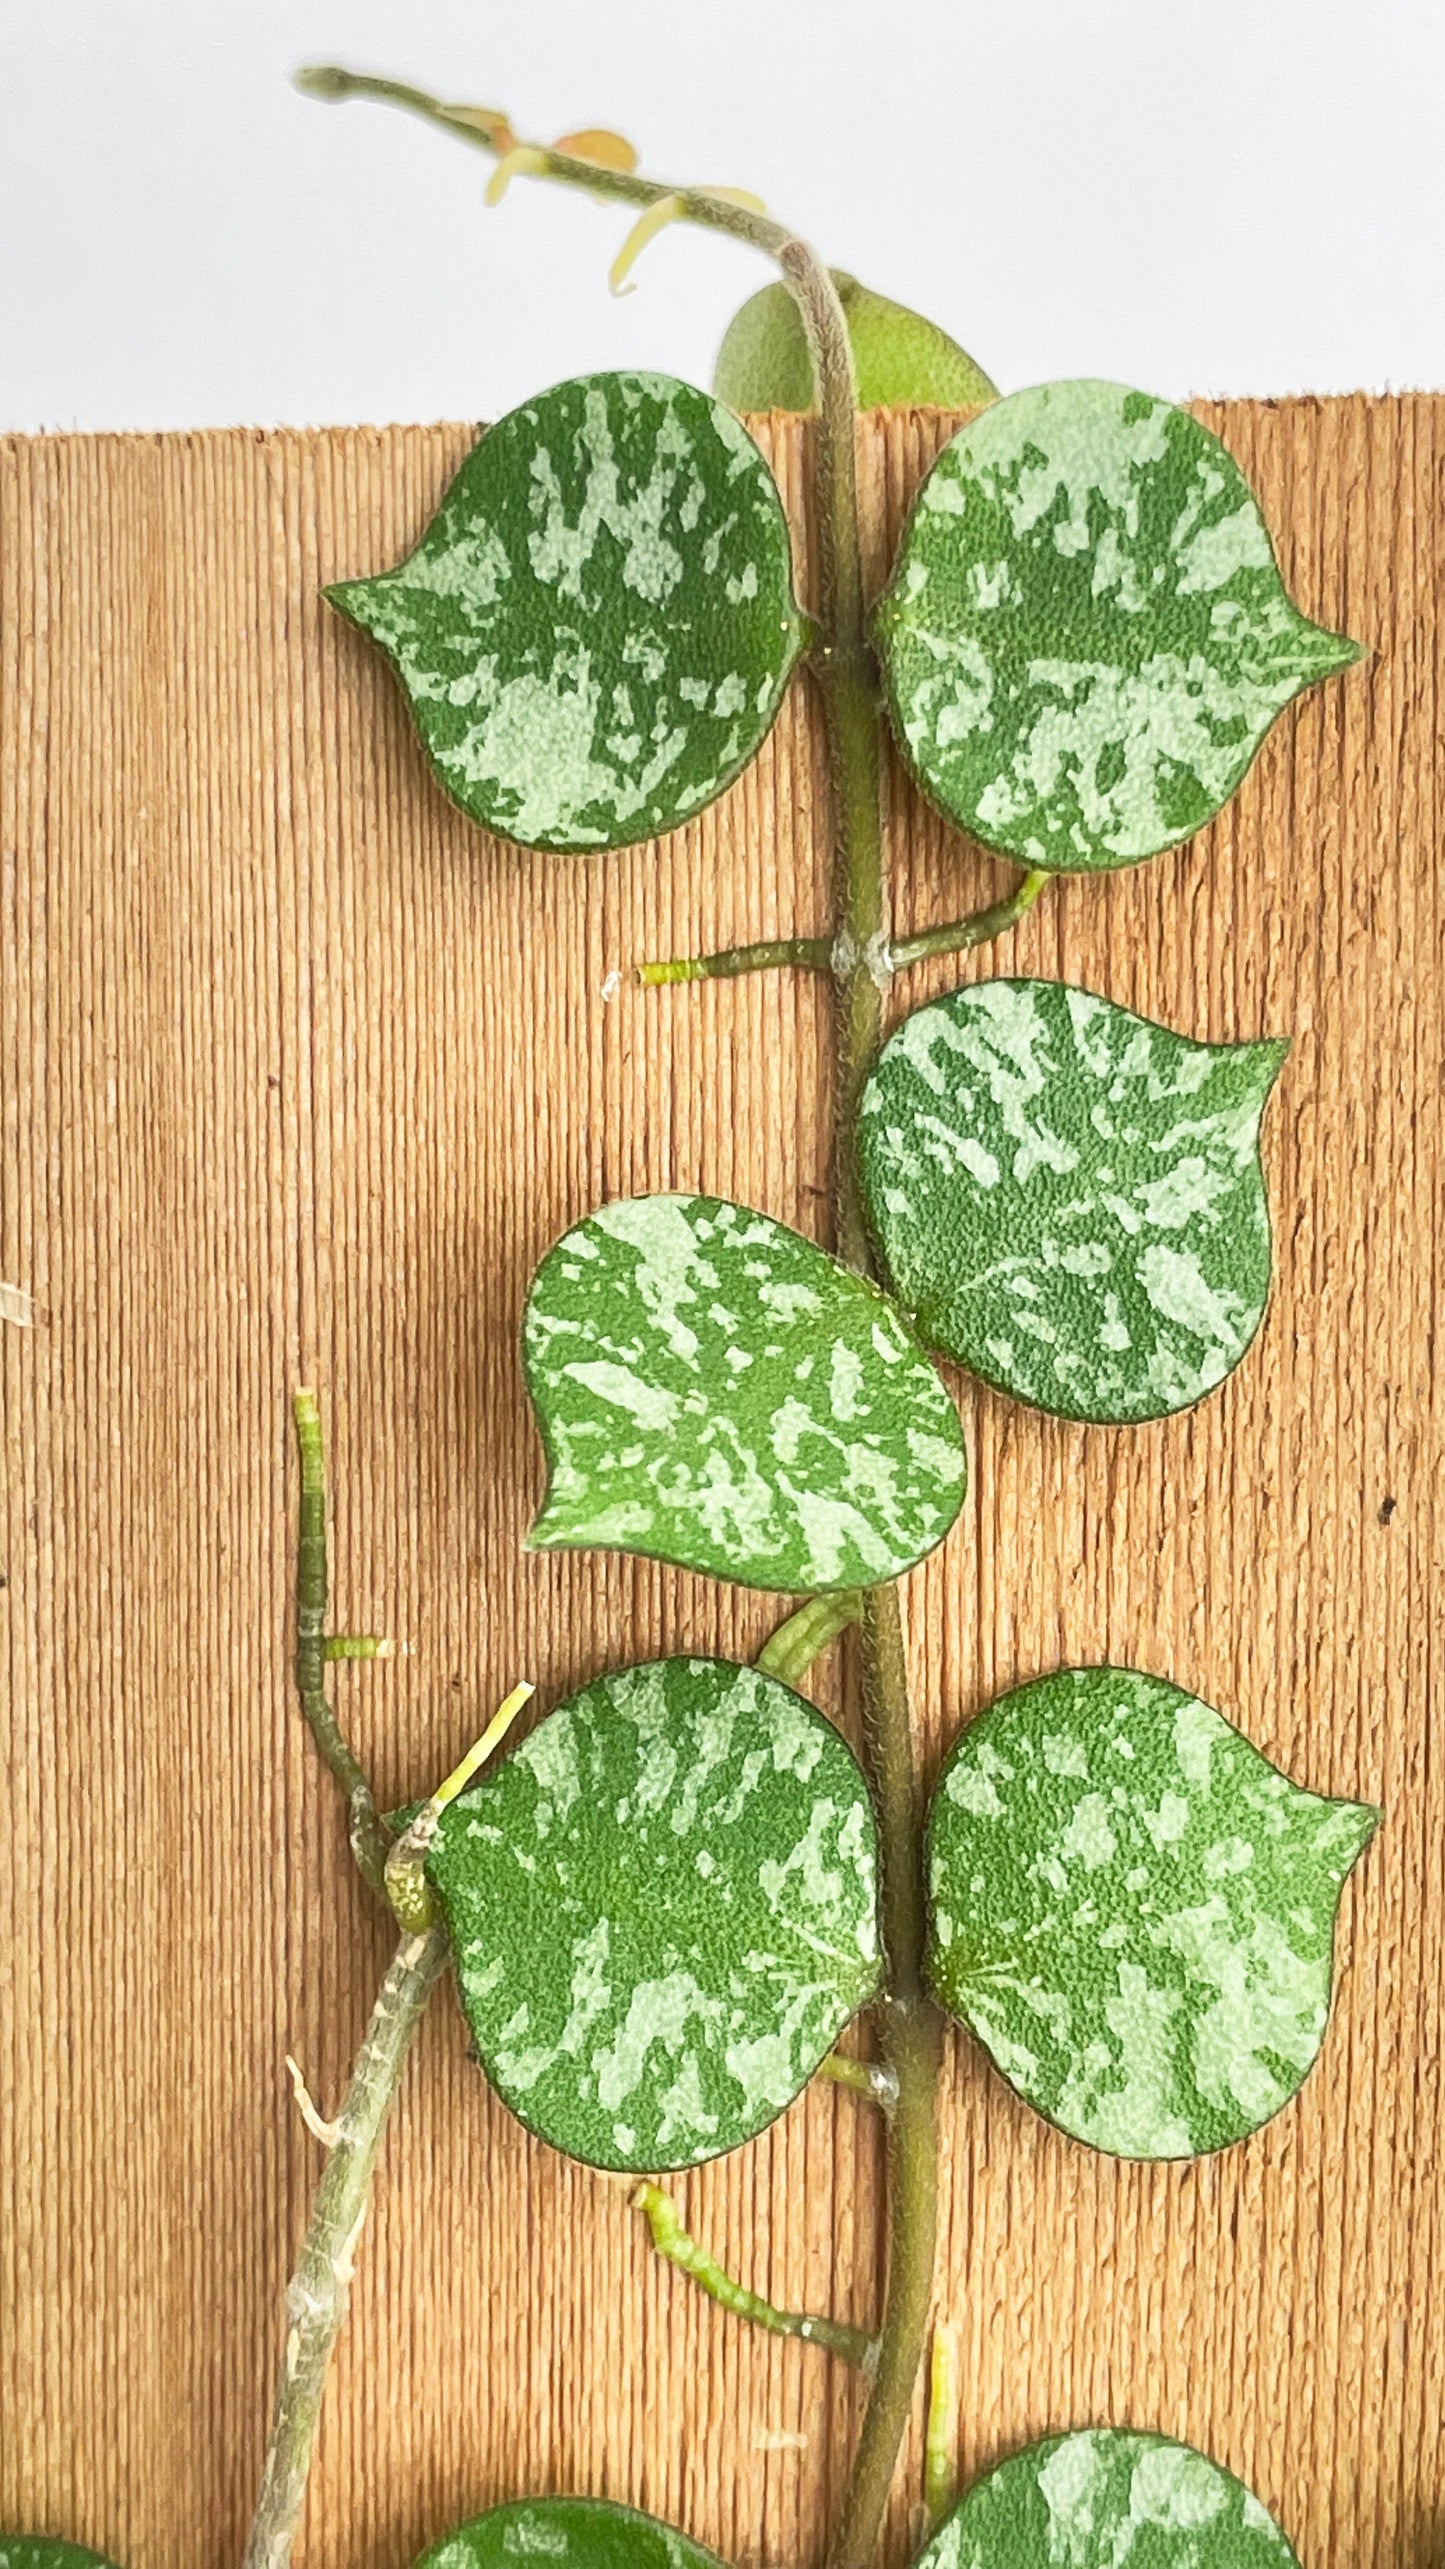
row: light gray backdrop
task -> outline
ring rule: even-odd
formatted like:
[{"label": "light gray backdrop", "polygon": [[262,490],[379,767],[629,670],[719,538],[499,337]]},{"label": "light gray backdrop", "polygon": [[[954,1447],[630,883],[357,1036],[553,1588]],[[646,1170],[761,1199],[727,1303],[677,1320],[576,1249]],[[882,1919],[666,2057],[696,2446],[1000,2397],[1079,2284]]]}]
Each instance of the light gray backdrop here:
[{"label": "light gray backdrop", "polygon": [[484,160],[393,113],[312,105],[289,90],[287,72],[302,60],[339,59],[508,109],[520,132],[546,139],[582,122],[621,125],[657,175],[752,186],[844,268],[932,313],[1007,387],[1087,371],[1172,395],[1445,385],[1445,17],[1441,0],[507,0],[0,0],[0,427],[92,428],[490,416],[561,375],[617,364],[649,364],[705,381],[726,316],[767,272],[746,251],[674,230],[646,254],[632,297],[610,300],[605,272],[627,226],[620,213],[519,181],[499,212],[483,209]]}]

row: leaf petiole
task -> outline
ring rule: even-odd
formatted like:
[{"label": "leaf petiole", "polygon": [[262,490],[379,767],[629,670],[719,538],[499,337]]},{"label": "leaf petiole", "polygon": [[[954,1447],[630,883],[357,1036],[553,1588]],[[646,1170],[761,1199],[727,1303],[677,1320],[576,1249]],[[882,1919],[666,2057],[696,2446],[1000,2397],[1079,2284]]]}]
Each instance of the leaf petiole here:
[{"label": "leaf petiole", "polygon": [[832,942],[825,938],[794,938],[764,941],[706,955],[647,962],[633,968],[634,987],[657,987],[679,983],[740,977],[753,972],[794,967],[826,972],[831,969]]},{"label": "leaf petiole", "polygon": [[388,1900],[400,1923],[413,1932],[423,1932],[434,1923],[435,1910],[424,1876],[425,1861],[445,1809],[463,1792],[536,1691],[531,1681],[522,1681],[508,1694],[477,1741],[418,1810],[388,1852],[383,1880]]},{"label": "leaf petiole", "polygon": [[920,931],[890,947],[892,969],[903,971],[928,958],[972,949],[999,936],[1016,924],[1034,904],[1050,878],[1047,871],[1035,868],[1025,874],[1012,892],[997,902],[955,921]]}]

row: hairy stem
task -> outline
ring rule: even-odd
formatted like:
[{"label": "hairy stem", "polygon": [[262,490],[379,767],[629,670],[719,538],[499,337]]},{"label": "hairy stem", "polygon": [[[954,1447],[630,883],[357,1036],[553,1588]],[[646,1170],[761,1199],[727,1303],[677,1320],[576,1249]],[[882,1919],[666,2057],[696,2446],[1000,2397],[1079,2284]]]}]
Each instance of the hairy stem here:
[{"label": "hairy stem", "polygon": [[[820,400],[815,473],[820,649],[814,657],[823,699],[834,827],[834,1229],[838,1257],[865,1276],[874,1272],[856,1143],[859,1100],[884,1032],[884,999],[891,972],[882,835],[880,713],[876,675],[868,643],[856,476],[856,390],[847,325],[829,274],[803,249],[780,254],[809,339]],[[881,2041],[882,2067],[897,2085],[889,2124],[889,2248],[887,2282],[875,2373],[830,2558],[830,2569],[866,2569],[878,2546],[892,2479],[917,2387],[931,2309],[937,2221],[937,2097],[942,2022],[925,1991],[922,1837],[898,1590],[891,1584],[865,1593],[862,1620],[863,1728],[879,1816],[882,1930],[887,1970]]]},{"label": "hairy stem", "polygon": [[670,219],[683,220],[733,237],[780,261],[788,248],[799,247],[789,229],[764,213],[707,188],[686,189],[603,166],[547,146],[519,142],[502,113],[446,102],[411,85],[334,66],[316,66],[297,73],[296,86],[309,96],[331,102],[360,99],[397,106],[430,122],[462,142],[502,162],[511,161],[520,174],[580,189],[591,197],[633,206],[643,212],[666,204]]},{"label": "hairy stem", "polygon": [[345,1738],[326,1693],[327,1643],[328,1567],[324,1446],[315,1393],[303,1388],[294,1395],[293,1410],[300,1468],[300,1492],[296,1578],[295,1682],[301,1707],[323,1759],[346,1795],[351,1847],[358,1867],[373,1890],[382,1891],[389,1837],[379,1817],[369,1781]]},{"label": "hairy stem", "polygon": [[909,1724],[906,1669],[897,1589],[870,1591],[865,1603],[863,1665],[864,1723],[879,1819],[882,1930],[888,1969],[880,2047],[882,2068],[893,2080],[895,2100],[888,2124],[889,2190],[889,2261],[877,2367],[830,2559],[831,2569],[865,2569],[876,2551],[898,2456],[915,2397],[931,2312],[937,2224],[938,2157],[937,2098],[943,2023],[923,1984],[924,1911],[920,1809]]},{"label": "hairy stem", "polygon": [[637,2187],[631,2203],[647,2215],[655,2250],[689,2276],[719,2305],[773,2334],[799,2338],[866,2370],[876,2353],[873,2342],[863,2331],[825,2317],[782,2310],[738,2283],[685,2231],[671,2197],[658,2186],[646,2182]]},{"label": "hairy stem", "polygon": [[634,980],[638,987],[655,987],[694,981],[738,977],[754,972],[792,967],[826,971],[832,967],[832,941],[825,938],[792,938],[766,941],[725,950],[708,955],[647,962],[635,967]]},{"label": "hairy stem", "polygon": [[757,1669],[785,1684],[796,1685],[830,1641],[860,1618],[863,1600],[859,1591],[837,1591],[811,1597],[779,1626],[756,1656]]},{"label": "hairy stem", "polygon": [[892,2074],[873,2061],[835,2052],[828,2053],[819,2065],[818,2075],[862,2095],[884,2112],[892,2113],[897,2101],[896,2082]]},{"label": "hairy stem", "polygon": [[363,2221],[375,2157],[408,2047],[449,1949],[445,1931],[438,1927],[425,1934],[403,1936],[378,1995],[343,2106],[333,2128],[336,2138],[317,2193],[305,2243],[287,2294],[288,2331],[273,2425],[257,2506],[244,2556],[243,2569],[286,2569],[299,2519],[330,2355],[346,2311],[356,2241]]},{"label": "hairy stem", "polygon": [[1033,870],[1025,874],[1012,892],[995,903],[955,922],[946,923],[919,932],[891,946],[890,959],[893,970],[904,970],[927,958],[964,951],[995,939],[1017,923],[1035,903],[1050,877],[1042,870]]},{"label": "hairy stem", "polygon": [[328,1663],[384,1659],[395,1655],[395,1644],[390,1639],[367,1635],[331,1634],[326,1636],[323,1645],[323,1658]]}]

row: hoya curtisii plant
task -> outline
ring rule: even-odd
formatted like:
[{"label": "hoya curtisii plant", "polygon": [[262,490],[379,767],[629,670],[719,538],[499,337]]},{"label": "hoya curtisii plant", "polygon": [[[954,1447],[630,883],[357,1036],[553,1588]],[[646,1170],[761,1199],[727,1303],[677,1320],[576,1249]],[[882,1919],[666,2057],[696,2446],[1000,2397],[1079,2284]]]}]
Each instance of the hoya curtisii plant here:
[{"label": "hoya curtisii plant", "polygon": [[[589,1212],[544,1257],[527,1297],[523,1354],[549,1468],[533,1548],[620,1547],[797,1600],[753,1665],[671,1656],[598,1675],[491,1767],[526,1685],[426,1804],[384,1820],[327,1698],[327,1665],[382,1646],[329,1632],[320,1418],[301,1393],[296,1679],[304,1714],[346,1797],[356,1862],[396,1915],[401,1938],[336,2122],[296,2092],[328,2159],[289,2303],[285,2357],[247,2569],[288,2560],[374,2156],[410,2035],[448,1963],[483,2070],[530,2130],[590,2166],[632,2173],[657,2247],[731,2310],[860,2367],[868,2401],[830,2552],[831,2569],[871,2562],[928,2344],[936,2235],[938,2095],[945,2017],[967,2025],[1020,2096],[1086,2147],[1141,2159],[1185,2159],[1239,2141],[1289,2102],[1324,2038],[1338,1897],[1376,1816],[1286,1779],[1219,1712],[1155,1673],[1066,1667],[1005,1695],[962,1732],[925,1807],[916,1770],[899,1583],[948,1533],[965,1491],[964,1443],[939,1356],[1045,1413],[1125,1428],[1203,1399],[1245,1356],[1267,1302],[1271,1243],[1257,1138],[1284,1044],[1208,1045],[1067,984],[998,977],[896,1016],[892,984],[917,961],[1002,936],[1053,877],[1134,864],[1189,837],[1228,800],[1281,709],[1359,655],[1292,607],[1256,503],[1226,450],[1185,412],[1108,383],[1057,383],[1003,399],[944,334],[830,272],[752,199],[647,182],[612,135],[521,145],[502,115],[329,71],[305,87],[396,100],[497,157],[493,197],[519,172],[635,206],[640,220],[614,275],[664,221],[698,222],[764,249],[783,271],[729,331],[716,388],[738,407],[817,406],[810,458],[818,575],[809,610],[796,601],[788,528],[766,463],[723,401],[659,375],[601,374],[544,392],[484,435],[407,562],[329,593],[392,660],[441,786],[486,831],[573,856],[657,837],[706,808],[754,757],[800,664],[818,685],[832,794],[833,916],[823,931],[639,969],[644,986],[784,967],[826,972],[835,988],[832,1255],[764,1211],[701,1195],[642,1196]],[[1282,2569],[1294,2555],[1264,2506],[1211,2459],[1148,2431],[1075,2430],[1015,2454],[954,2503],[950,2369],[937,2340],[927,2441],[928,2569],[1110,2569],[1143,2537],[1152,2569]],[[767,2126],[820,2070],[854,2084],[888,2118],[889,2253],[878,2333],[763,2302],[688,2236],[659,2177],[734,2148]],[[880,815],[883,721],[934,806],[1020,871],[1010,895],[949,927],[900,934],[891,918]],[[538,2548],[578,2569],[717,2569],[685,2536],[623,2507],[563,2496],[492,2508],[434,2543],[425,2569],[487,2569]],[[883,598],[865,597],[853,450],[859,387],[981,409],[926,477]],[[854,1626],[863,1754],[797,1690],[822,1650]],[[93,2554],[0,2541],[0,2569],[72,2569]],[[833,2048],[861,2010],[873,2010],[873,2057]]]}]

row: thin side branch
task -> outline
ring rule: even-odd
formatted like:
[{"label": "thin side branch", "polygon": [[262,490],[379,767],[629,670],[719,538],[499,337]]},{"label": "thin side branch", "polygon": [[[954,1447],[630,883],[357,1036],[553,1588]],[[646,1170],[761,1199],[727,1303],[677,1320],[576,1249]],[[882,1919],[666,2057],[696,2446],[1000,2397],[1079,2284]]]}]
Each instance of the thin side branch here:
[{"label": "thin side branch", "polygon": [[792,938],[760,942],[700,956],[647,962],[634,968],[634,986],[650,987],[743,976],[754,972],[792,967],[828,972],[832,965],[832,941],[825,938]]},{"label": "thin side branch", "polygon": [[328,1577],[325,1463],[319,1411],[314,1393],[303,1388],[295,1394],[293,1406],[301,1479],[296,1576],[295,1681],[301,1709],[323,1758],[346,1797],[351,1848],[358,1866],[373,1891],[382,1892],[389,1838],[379,1816],[369,1781],[345,1738],[326,1693]]},{"label": "thin side branch", "polygon": [[593,198],[629,205],[642,210],[665,207],[668,221],[682,220],[735,238],[780,262],[795,239],[786,226],[724,192],[648,180],[552,147],[518,139],[502,112],[444,101],[409,84],[333,66],[319,66],[298,72],[295,85],[307,95],[330,102],[365,100],[401,107],[488,155],[511,175],[534,177],[574,188]]},{"label": "thin side branch", "polygon": [[418,1934],[434,1924],[435,1910],[425,1878],[425,1863],[444,1812],[472,1780],[536,1690],[531,1681],[522,1681],[509,1692],[484,1732],[433,1794],[424,1802],[387,1854],[384,1877],[385,1894],[400,1924]]},{"label": "thin side branch", "polygon": [[303,2502],[308,2471],[331,2352],[346,2313],[355,2247],[363,2221],[375,2157],[408,2047],[448,1952],[446,1932],[439,1927],[422,1936],[403,1936],[380,1990],[347,2094],[334,2126],[323,2126],[317,2137],[335,2137],[316,2197],[310,2227],[287,2296],[287,2334],[274,2420],[256,2511],[244,2555],[243,2569],[287,2569]]},{"label": "thin side branch", "polygon": [[[633,970],[634,985],[646,987],[737,977],[764,970],[794,968],[830,973],[836,964],[832,939],[801,937],[758,942],[705,955],[644,963]],[[968,950],[996,939],[1015,925],[1036,902],[1050,876],[1036,869],[1026,874],[1014,891],[992,904],[960,919],[920,931],[886,948],[886,970],[895,974],[929,958]]]},{"label": "thin side branch", "polygon": [[870,2369],[877,2349],[866,2333],[825,2317],[782,2310],[738,2283],[684,2230],[671,2197],[658,2186],[643,2182],[632,2196],[633,2207],[646,2213],[656,2252],[690,2276],[706,2294],[726,2309],[773,2334],[794,2337],[815,2345],[864,2370]]},{"label": "thin side branch", "polygon": [[323,1642],[323,1657],[328,1664],[332,1663],[384,1659],[406,1654],[406,1645],[398,1646],[393,1639],[368,1635],[328,1634]]},{"label": "thin side branch", "polygon": [[891,2114],[896,2107],[898,2096],[898,2083],[895,2075],[880,2063],[835,2052],[828,2053],[819,2065],[818,2075],[860,2094],[886,2114]]},{"label": "thin side branch", "polygon": [[895,971],[905,970],[930,957],[968,950],[990,941],[1012,928],[1031,908],[1050,879],[1046,871],[1033,870],[1025,874],[1015,889],[1001,900],[958,921],[924,930],[893,945],[889,961]]}]

